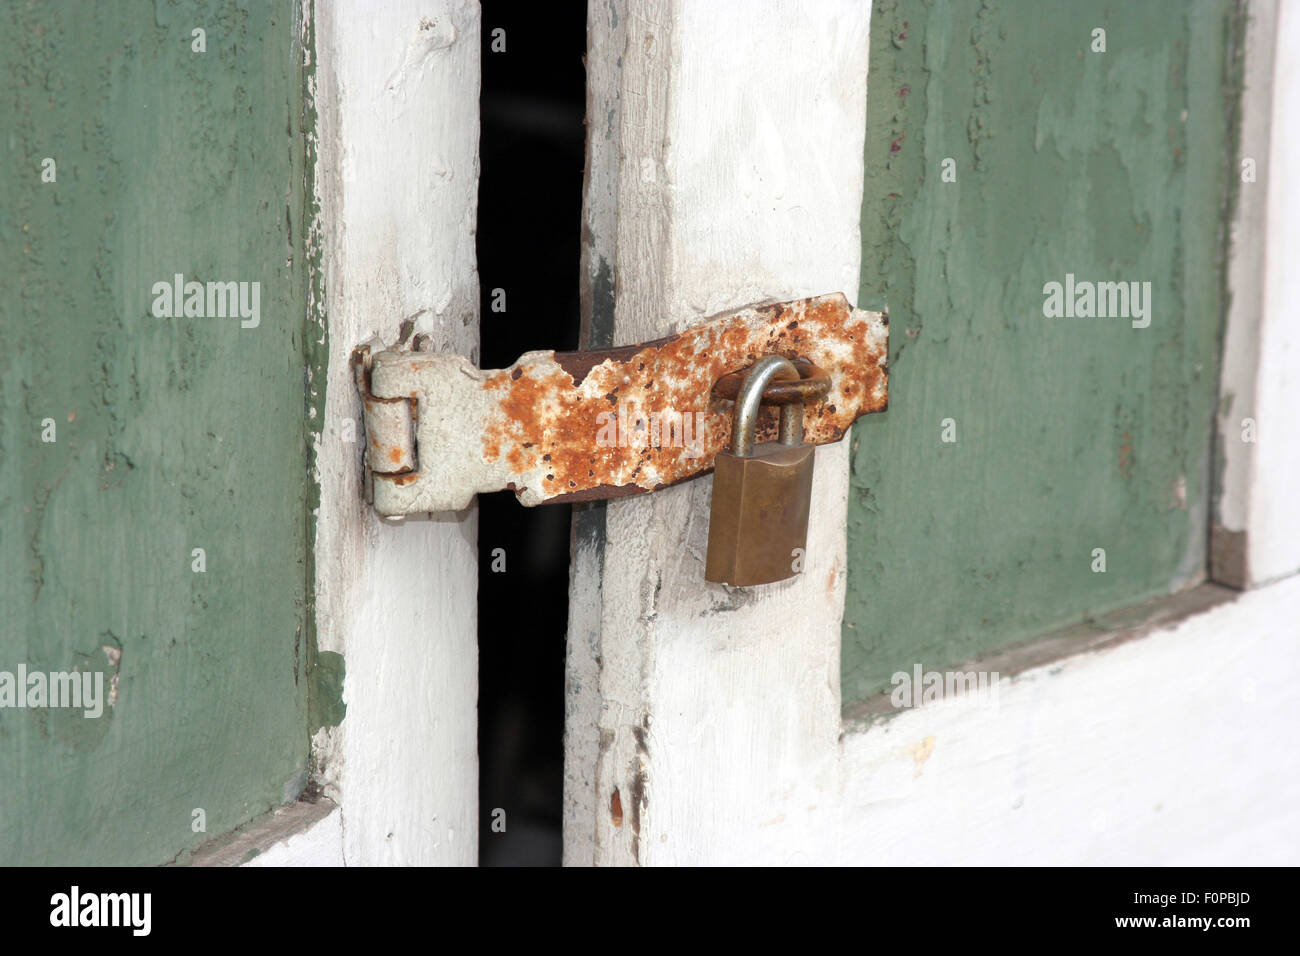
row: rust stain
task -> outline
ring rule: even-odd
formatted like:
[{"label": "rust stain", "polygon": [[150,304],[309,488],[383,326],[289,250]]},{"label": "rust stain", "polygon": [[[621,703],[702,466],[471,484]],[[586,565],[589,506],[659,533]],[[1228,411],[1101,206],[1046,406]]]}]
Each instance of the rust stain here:
[{"label": "rust stain", "polygon": [[[376,424],[392,422],[394,414],[400,415],[403,410],[410,415],[413,430],[418,424],[418,392],[412,391],[409,398],[374,396],[370,390],[370,356],[368,346],[353,350],[351,361],[355,379],[362,398],[363,413],[368,445],[367,460],[375,473],[387,476],[407,474],[414,471],[416,463],[413,446],[385,445],[376,436]],[[430,363],[426,360],[411,363],[414,368],[427,367]],[[409,484],[408,480],[399,484]]]},{"label": "rust stain", "polygon": [[1126,479],[1130,477],[1132,465],[1133,449],[1132,438],[1129,432],[1126,431],[1122,433],[1122,443],[1119,450],[1119,461],[1118,465],[1121,475]]},{"label": "rust stain", "polygon": [[597,365],[607,360],[628,361],[647,348],[658,348],[670,343],[680,336],[674,335],[636,345],[619,347],[605,350],[597,350],[582,352],[555,353],[555,360],[573,379],[576,385],[581,386],[589,372]]},{"label": "rust stain", "polygon": [[619,789],[615,789],[611,797],[610,806],[611,822],[616,827],[621,827],[623,820],[623,813]]},{"label": "rust stain", "polygon": [[935,735],[930,735],[918,743],[910,745],[907,749],[914,761],[914,778],[920,777],[925,764],[933,753],[936,739]]},{"label": "rust stain", "polygon": [[[887,346],[873,336],[866,316],[854,316],[845,297],[836,294],[742,311],[653,342],[602,351],[556,354],[488,374],[483,387],[498,394],[499,413],[487,421],[481,445],[484,462],[504,461],[514,475],[547,501],[583,501],[638,493],[677,483],[711,470],[714,457],[729,439],[731,404],[711,397],[714,382],[770,353],[805,359],[827,371],[833,380],[825,402],[805,407],[805,442],[819,445],[839,440],[858,416],[886,408]],[[775,440],[779,411],[765,407],[760,414],[757,441]]]}]

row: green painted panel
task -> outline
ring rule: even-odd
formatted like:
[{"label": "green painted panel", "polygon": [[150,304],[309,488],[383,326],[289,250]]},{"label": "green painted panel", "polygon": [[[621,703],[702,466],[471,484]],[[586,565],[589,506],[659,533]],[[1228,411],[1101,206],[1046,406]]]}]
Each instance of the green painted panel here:
[{"label": "green painted panel", "polygon": [[[849,535],[849,593],[844,625],[843,688],[846,707],[888,686],[893,672],[943,668],[1194,581],[1203,573],[1211,426],[1223,285],[1221,224],[1227,200],[1236,82],[1230,71],[1240,23],[1232,1],[934,4],[920,0],[877,0],[873,14],[860,305],[891,312],[891,408],[854,426]],[[1149,327],[1142,318],[1045,317],[1044,285],[1080,281],[1150,282]],[[1097,548],[1105,549],[1106,572],[1092,571]],[[1105,52],[1092,52],[1097,30],[1105,30]]]},{"label": "green painted panel", "polygon": [[[309,336],[304,221],[311,217],[305,156],[304,57],[298,36],[296,0],[250,3],[10,3],[0,14],[0,113],[5,172],[0,220],[3,289],[0,295],[0,671],[102,670],[111,704],[98,719],[69,710],[0,708],[0,863],[162,863],[292,797],[304,780],[309,748],[306,684],[312,655],[308,420],[322,398],[305,389],[305,369],[319,364],[319,332]],[[158,317],[153,286],[178,274],[190,282],[246,282],[248,317]],[[43,158],[55,159],[56,182],[41,182]],[[206,834],[191,827],[195,808],[206,813]],[[206,52],[193,51],[195,28],[205,30]],[[41,440],[46,418],[57,428],[54,442]],[[196,548],[203,548],[206,571],[194,571]],[[259,283],[254,328],[252,283]]]}]

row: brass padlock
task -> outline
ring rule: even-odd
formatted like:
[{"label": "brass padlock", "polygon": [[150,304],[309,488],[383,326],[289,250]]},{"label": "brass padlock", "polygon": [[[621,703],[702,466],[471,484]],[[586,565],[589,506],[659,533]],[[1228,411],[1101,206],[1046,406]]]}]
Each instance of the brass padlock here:
[{"label": "brass padlock", "polygon": [[799,372],[791,361],[778,355],[766,355],[749,369],[736,399],[729,451],[718,452],[715,461],[705,580],[742,587],[777,582],[794,576],[802,568],[811,498],[815,446],[803,444],[802,405],[782,404],[778,442],[753,443],[763,389],[773,377],[784,370],[797,379]]}]

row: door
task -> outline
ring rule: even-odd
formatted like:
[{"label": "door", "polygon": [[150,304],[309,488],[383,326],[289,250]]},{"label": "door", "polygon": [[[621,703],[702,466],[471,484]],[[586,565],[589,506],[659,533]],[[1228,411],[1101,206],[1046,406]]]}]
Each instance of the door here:
[{"label": "door", "polygon": [[[479,9],[472,3],[167,3],[7,5],[0,34],[7,174],[0,220],[4,264],[0,332],[5,347],[0,456],[0,864],[160,864],[174,862],[473,863],[477,856],[475,509],[386,529],[363,502],[359,405],[348,354],[371,335],[395,337],[404,320],[440,347],[468,354],[477,343],[478,290],[472,249],[477,179]],[[94,697],[82,708],[52,706],[48,674],[87,680]],[[15,685],[39,673],[46,694],[19,698]]]},{"label": "door", "polygon": [[[305,177],[302,47],[294,28],[295,3],[260,5],[232,21],[204,11],[138,4],[9,6],[1,39],[8,174],[0,214],[5,262],[0,324],[6,349],[0,460],[0,582],[0,859],[4,864],[153,864],[167,862],[299,795],[308,779],[310,733],[341,714],[331,657],[318,648],[311,613],[310,482],[305,463],[321,407],[304,388],[304,371],[321,367],[316,340],[305,334],[308,264],[303,241],[312,212]],[[60,706],[59,679],[86,680],[83,707]]]},{"label": "door", "polygon": [[[589,5],[589,156],[584,214],[584,333],[590,345],[646,341],[738,304],[833,291],[890,314],[890,409],[860,421],[842,444],[818,448],[806,571],[792,582],[744,590],[703,584],[710,481],[576,509],[567,678],[565,863],[578,864],[1259,861],[1287,856],[1262,835],[1287,823],[1296,766],[1273,760],[1251,737],[1258,720],[1295,720],[1298,705],[1278,672],[1294,673],[1295,580],[1242,597],[1211,579],[1209,529],[1221,512],[1217,462],[1242,454],[1237,420],[1256,411],[1239,392],[1231,432],[1218,432],[1220,343],[1227,304],[1226,241],[1237,200],[1264,204],[1238,166],[1238,62],[1249,29],[1256,98],[1271,85],[1273,8],[1228,3],[979,7],[917,3],[731,4],[627,2]],[[1281,415],[1273,455],[1294,446],[1294,427]],[[1230,321],[1277,327],[1292,321],[1257,311]],[[1253,800],[1222,782],[1236,777],[1264,787]],[[1268,154],[1267,134],[1241,146],[1241,157]],[[1207,818],[1226,820],[1211,840],[1197,830]]]},{"label": "door", "polygon": [[[1298,14],[1272,3],[937,6],[917,1],[612,0],[588,5],[588,137],[580,292],[584,348],[647,342],[745,303],[834,292],[891,314],[891,406],[818,451],[805,570],[790,582],[741,590],[702,582],[712,482],[706,478],[613,502],[574,504],[565,694],[564,853],[565,863],[1293,862],[1300,767],[1275,733],[1300,721],[1295,623],[1300,617],[1300,511],[1291,488],[1300,459],[1296,396],[1296,189],[1281,171],[1296,167]],[[482,12],[471,0],[318,3],[10,8],[0,42],[10,168],[0,220],[5,266],[0,322],[6,349],[0,443],[0,863],[474,864],[485,810],[478,797],[477,505],[388,525],[365,504],[362,414],[350,358],[356,345],[425,336],[430,349],[479,359],[479,280],[475,261]],[[78,707],[51,706],[54,686],[86,690]]]}]

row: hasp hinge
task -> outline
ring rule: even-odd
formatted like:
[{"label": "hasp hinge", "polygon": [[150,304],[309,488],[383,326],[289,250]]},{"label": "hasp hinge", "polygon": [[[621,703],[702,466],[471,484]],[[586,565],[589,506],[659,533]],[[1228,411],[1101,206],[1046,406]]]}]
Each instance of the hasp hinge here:
[{"label": "hasp hinge", "polygon": [[[804,401],[804,440],[811,445],[839,441],[858,417],[885,409],[888,397],[888,318],[884,313],[854,309],[841,293],[791,301],[753,305],[718,315],[667,338],[637,345],[582,352],[528,351],[511,368],[483,371],[461,356],[422,350],[427,342],[416,336],[411,347],[374,351],[367,345],[353,351],[353,368],[363,404],[368,495],[381,516],[463,509],[477,493],[512,489],[524,505],[611,498],[655,490],[709,472],[730,434],[730,400],[736,395],[737,373],[769,353],[793,359],[806,379],[812,368],[830,381],[775,381],[763,394],[764,405]],[[765,407],[759,417],[755,438],[762,442],[776,436],[778,410]]]}]

